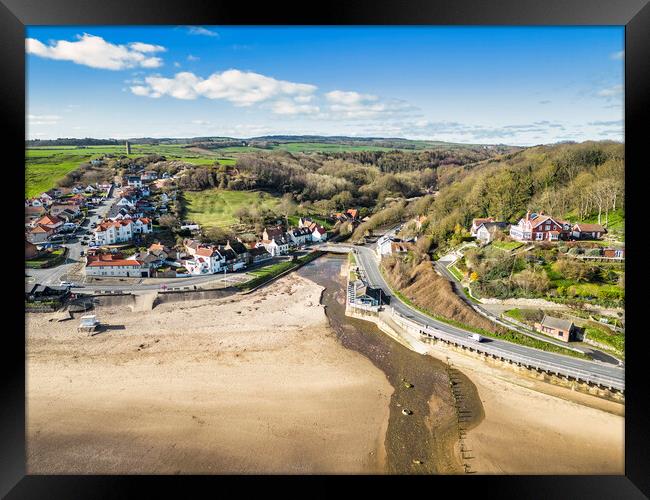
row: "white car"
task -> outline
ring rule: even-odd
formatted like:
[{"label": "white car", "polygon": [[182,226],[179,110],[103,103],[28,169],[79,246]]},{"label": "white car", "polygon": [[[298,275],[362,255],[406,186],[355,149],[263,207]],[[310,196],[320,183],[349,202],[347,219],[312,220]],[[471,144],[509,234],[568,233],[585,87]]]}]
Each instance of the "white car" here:
[{"label": "white car", "polygon": [[73,283],[66,281],[60,281],[59,286],[73,287]]},{"label": "white car", "polygon": [[475,333],[468,336],[469,339],[477,342],[481,342],[485,339],[480,335]]}]

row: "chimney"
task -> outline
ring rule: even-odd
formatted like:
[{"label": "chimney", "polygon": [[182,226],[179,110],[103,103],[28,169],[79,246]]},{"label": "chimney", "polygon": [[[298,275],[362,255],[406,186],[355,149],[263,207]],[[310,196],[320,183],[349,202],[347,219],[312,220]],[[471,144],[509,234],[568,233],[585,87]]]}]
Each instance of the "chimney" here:
[{"label": "chimney", "polygon": [[544,211],[542,209],[539,213],[540,216],[543,216],[544,215]]},{"label": "chimney", "polygon": [[530,210],[528,210],[526,214],[526,221],[529,221],[530,219]]}]

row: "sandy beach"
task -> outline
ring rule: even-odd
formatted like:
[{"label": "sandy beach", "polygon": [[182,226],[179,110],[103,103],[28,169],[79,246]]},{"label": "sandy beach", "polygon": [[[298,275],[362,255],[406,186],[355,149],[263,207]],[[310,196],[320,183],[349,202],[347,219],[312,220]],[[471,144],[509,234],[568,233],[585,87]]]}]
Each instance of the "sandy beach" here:
[{"label": "sandy beach", "polygon": [[[512,372],[492,366],[481,360],[442,347],[432,346],[430,354],[441,359],[450,358],[454,367],[469,377],[476,387],[484,410],[484,418],[478,425],[469,431],[464,444],[472,471],[481,474],[624,474],[624,405],[519,376]],[[455,447],[460,456],[459,444]]]},{"label": "sandy beach", "polygon": [[77,320],[55,322],[50,314],[27,314],[27,470],[29,474],[86,473],[113,474],[128,473],[382,473],[385,467],[384,441],[389,417],[389,403],[393,389],[383,373],[363,356],[340,345],[329,326],[319,299],[323,288],[294,274],[248,296],[161,305],[146,313],[135,313],[126,308],[97,308],[97,317],[115,328],[92,337],[76,332]]}]

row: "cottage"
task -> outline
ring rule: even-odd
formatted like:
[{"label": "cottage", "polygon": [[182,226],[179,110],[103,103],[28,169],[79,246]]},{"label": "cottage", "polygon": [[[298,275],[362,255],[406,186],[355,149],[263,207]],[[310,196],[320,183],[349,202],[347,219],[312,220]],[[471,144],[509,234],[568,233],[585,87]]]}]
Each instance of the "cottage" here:
[{"label": "cottage", "polygon": [[262,246],[256,247],[249,249],[249,256],[251,264],[256,264],[272,259],[272,255]]},{"label": "cottage", "polygon": [[508,226],[508,224],[504,222],[482,222],[476,231],[474,236],[475,236],[477,240],[484,244],[491,242],[494,238],[495,234],[499,231],[506,229]]},{"label": "cottage", "polygon": [[151,219],[145,218],[129,219],[131,218],[121,218],[123,219],[106,220],[99,224],[94,231],[94,241],[101,245],[108,245],[126,242],[132,240],[135,234],[147,234],[153,231]]},{"label": "cottage", "polygon": [[149,266],[143,262],[134,258],[126,259],[110,254],[101,254],[87,257],[85,272],[87,276],[104,277],[149,277]]},{"label": "cottage", "polygon": [[297,246],[307,244],[305,243],[311,242],[312,238],[312,234],[308,227],[298,227],[300,228],[295,228],[289,231],[288,234],[291,241]]},{"label": "cottage", "polygon": [[126,184],[131,187],[140,188],[143,186],[142,180],[140,176],[135,175],[131,175],[126,177]]},{"label": "cottage", "polygon": [[223,252],[213,245],[205,245],[200,243],[195,240],[185,240],[184,245],[187,252],[193,258],[183,261],[183,265],[192,275],[213,274],[221,271],[226,264],[226,260]]},{"label": "cottage", "polygon": [[327,238],[327,231],[321,226],[313,222],[309,227],[311,233],[311,237],[313,242],[325,241]]},{"label": "cottage", "polygon": [[510,236],[514,239],[520,241],[556,241],[562,239],[568,239],[571,229],[571,224],[563,220],[546,215],[542,211],[539,214],[528,211],[525,217],[519,220],[518,224],[510,226]]},{"label": "cottage", "polygon": [[36,224],[36,226],[29,230],[26,236],[27,240],[34,244],[42,243],[47,241],[55,232],[54,230],[48,227],[41,224]]},{"label": "cottage", "polygon": [[275,238],[283,237],[285,234],[284,228],[280,224],[272,227],[266,228],[263,231],[262,236],[264,240],[271,240]]},{"label": "cottage", "polygon": [[63,225],[64,221],[58,217],[54,215],[47,214],[42,217],[36,221],[36,225],[41,225],[49,228],[54,230],[55,232]]},{"label": "cottage", "polygon": [[537,330],[545,334],[568,343],[575,335],[575,324],[571,321],[545,315],[541,323],[536,323],[535,326]]},{"label": "cottage", "polygon": [[196,231],[200,230],[200,226],[198,223],[191,221],[185,221],[181,223],[180,228],[182,230]]},{"label": "cottage", "polygon": [[270,239],[263,239],[258,245],[262,246],[269,252],[271,256],[275,257],[275,256],[287,254],[289,251],[290,240],[283,236]]},{"label": "cottage", "polygon": [[233,270],[237,270],[241,269],[247,265],[250,261],[250,255],[248,250],[244,244],[236,240],[231,241],[229,240],[224,248],[227,250],[230,250],[235,253],[236,257],[236,262],[233,266]]},{"label": "cottage", "polygon": [[596,224],[577,223],[573,226],[571,234],[573,238],[582,240],[589,239],[600,239],[607,231],[602,225]]},{"label": "cottage", "polygon": [[470,229],[470,235],[475,237],[479,228],[479,227],[485,223],[491,223],[496,221],[493,217],[488,217],[486,218],[477,218],[473,219],[472,225]]}]

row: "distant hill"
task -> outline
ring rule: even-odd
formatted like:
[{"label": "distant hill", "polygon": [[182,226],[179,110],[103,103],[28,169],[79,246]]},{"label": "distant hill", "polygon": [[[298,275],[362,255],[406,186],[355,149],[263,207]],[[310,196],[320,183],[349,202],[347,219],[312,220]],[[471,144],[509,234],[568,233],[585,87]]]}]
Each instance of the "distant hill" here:
[{"label": "distant hill", "polygon": [[[307,143],[311,144],[338,145],[408,150],[469,148],[476,149],[493,149],[499,152],[506,152],[521,149],[502,144],[487,145],[454,143],[433,140],[429,141],[398,138],[336,136],[306,135],[273,135],[244,138],[220,137],[170,138],[129,138],[128,141],[133,144],[174,144],[213,149],[236,147],[251,147],[265,149],[274,149],[277,145]],[[123,144],[126,140],[86,138],[60,138],[51,140],[34,139],[26,141],[26,147],[114,145]]]}]

